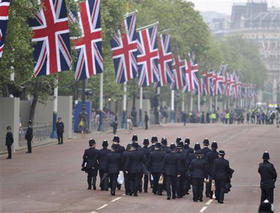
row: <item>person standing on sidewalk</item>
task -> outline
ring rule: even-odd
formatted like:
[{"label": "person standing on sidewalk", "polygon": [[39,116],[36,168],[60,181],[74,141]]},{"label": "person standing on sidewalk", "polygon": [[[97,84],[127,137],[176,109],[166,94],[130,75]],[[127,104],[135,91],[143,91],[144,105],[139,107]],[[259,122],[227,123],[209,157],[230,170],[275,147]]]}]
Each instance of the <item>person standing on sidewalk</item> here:
[{"label": "person standing on sidewalk", "polygon": [[8,157],[5,159],[11,159],[12,157],[12,145],[14,141],[13,134],[11,130],[11,126],[7,126],[6,142],[7,149],[8,153]]},{"label": "person standing on sidewalk", "polygon": [[64,124],[61,117],[58,117],[58,120],[56,124],[57,132],[58,144],[63,144],[63,138],[64,128]]},{"label": "person standing on sidewalk", "polygon": [[147,113],[147,111],[145,111],[145,115],[144,119],[145,123],[145,129],[148,130],[148,127],[149,117]]},{"label": "person standing on sidewalk", "polygon": [[30,119],[28,122],[28,126],[25,136],[26,141],[27,139],[27,150],[29,150],[25,153],[32,153],[32,143],[31,145],[33,137],[33,131],[32,122]]}]

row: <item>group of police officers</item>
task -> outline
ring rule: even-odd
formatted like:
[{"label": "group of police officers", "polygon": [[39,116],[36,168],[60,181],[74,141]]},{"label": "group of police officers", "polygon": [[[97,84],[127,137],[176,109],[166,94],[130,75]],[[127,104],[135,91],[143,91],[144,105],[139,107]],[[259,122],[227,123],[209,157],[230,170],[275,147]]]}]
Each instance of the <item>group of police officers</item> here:
[{"label": "group of police officers", "polygon": [[136,196],[143,191],[144,193],[148,193],[148,181],[155,195],[161,195],[164,190],[167,192],[167,200],[181,198],[189,194],[189,190],[192,188],[194,202],[203,201],[203,190],[205,182],[206,197],[213,198],[215,197],[219,204],[224,202],[224,193],[230,191],[230,182],[233,172],[229,165],[229,161],[224,158],[225,152],[222,150],[217,151],[218,147],[217,142],[212,142],[210,150],[208,138],[204,139],[202,149],[199,143],[195,143],[194,148],[190,148],[190,139],[186,138],[183,142],[182,138],[177,138],[175,143],[168,146],[167,138],[162,138],[160,143],[155,135],[151,139],[151,146],[148,138],[144,139],[142,146],[138,144],[138,139],[137,135],[133,135],[132,142],[125,147],[120,144],[120,138],[115,135],[111,149],[108,149],[108,141],[104,140],[102,144],[103,149],[96,149],[96,143],[94,139],[89,140],[89,148],[85,150],[83,157],[82,170],[88,174],[87,179],[89,191],[93,188],[96,191],[96,178],[99,170],[101,190],[108,191],[109,187],[112,195],[114,196],[117,188],[121,188],[120,182],[117,178],[121,178],[119,174],[123,174],[125,191],[126,195]]}]

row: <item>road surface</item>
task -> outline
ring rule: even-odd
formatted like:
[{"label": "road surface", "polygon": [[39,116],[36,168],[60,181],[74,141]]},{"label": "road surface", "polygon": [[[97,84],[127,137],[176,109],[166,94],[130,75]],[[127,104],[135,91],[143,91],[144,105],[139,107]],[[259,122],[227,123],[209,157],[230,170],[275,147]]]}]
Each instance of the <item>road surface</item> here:
[{"label": "road surface", "polygon": [[[177,136],[184,138],[190,136],[192,145],[196,142],[202,142],[205,137],[209,138],[211,142],[216,139],[220,148],[225,149],[226,157],[230,161],[230,165],[235,171],[232,183],[233,187],[231,192],[225,196],[225,201],[222,206],[215,201],[204,198],[204,202],[192,203],[192,194],[180,199],[166,201],[166,195],[156,196],[151,193],[143,193],[136,197],[125,196],[123,190],[117,191],[116,196],[112,197],[109,192],[93,191],[87,191],[86,174],[81,172],[82,153],[88,145],[88,137],[70,140],[61,145],[51,144],[34,148],[33,154],[27,154],[23,151],[14,154],[12,160],[5,160],[6,156],[0,156],[0,212],[82,212],[125,212],[129,213],[146,212],[181,212],[196,213],[200,212],[211,213],[253,213],[257,212],[260,197],[259,176],[257,172],[258,164],[261,160],[262,154],[265,150],[270,152],[271,159],[280,175],[280,130],[272,126],[243,125],[201,124],[194,124],[184,127],[180,124],[168,124],[168,125],[153,127],[148,130],[138,129],[131,133],[127,131],[120,131],[121,144],[125,145],[130,142],[133,133],[137,133],[141,143],[145,137],[156,135],[160,137],[167,136],[169,144],[175,141]],[[275,212],[280,212],[280,181],[278,177],[275,193]],[[100,146],[103,139],[112,140],[112,133],[96,133],[94,137]]]}]

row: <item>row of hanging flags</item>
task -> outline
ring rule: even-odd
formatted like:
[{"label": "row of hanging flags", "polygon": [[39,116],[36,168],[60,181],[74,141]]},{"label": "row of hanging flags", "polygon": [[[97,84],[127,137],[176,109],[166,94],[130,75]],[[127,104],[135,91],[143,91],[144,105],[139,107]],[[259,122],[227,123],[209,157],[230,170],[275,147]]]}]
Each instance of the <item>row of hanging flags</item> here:
[{"label": "row of hanging flags", "polygon": [[[148,26],[140,30],[136,30],[136,11],[125,15],[123,29],[113,35],[111,40],[112,54],[116,76],[116,82],[121,84],[127,82],[131,79],[138,78],[138,86],[143,87],[152,86],[159,87],[170,85],[171,90],[181,90],[184,92],[193,92],[197,94],[217,96],[224,95],[238,97],[254,97],[256,94],[256,86],[252,84],[242,84],[237,74],[231,74],[226,72],[227,65],[223,65],[220,71],[200,71],[193,52],[187,53],[183,59],[179,55],[171,53],[170,36],[168,33],[162,33],[158,36],[157,23]],[[100,0],[86,0],[79,3],[80,9],[79,13],[71,11],[67,11],[65,0],[41,0],[43,7],[35,13],[33,18],[28,21],[32,29],[32,42],[34,42],[34,76],[49,75],[66,70],[70,70],[72,65],[71,48],[70,43],[71,40],[78,53],[75,62],[75,79],[80,80],[89,78],[92,76],[103,72],[102,35],[100,9]],[[0,59],[2,56],[8,22],[10,0],[1,0],[0,5]],[[82,36],[70,38],[68,22],[79,24]]]}]

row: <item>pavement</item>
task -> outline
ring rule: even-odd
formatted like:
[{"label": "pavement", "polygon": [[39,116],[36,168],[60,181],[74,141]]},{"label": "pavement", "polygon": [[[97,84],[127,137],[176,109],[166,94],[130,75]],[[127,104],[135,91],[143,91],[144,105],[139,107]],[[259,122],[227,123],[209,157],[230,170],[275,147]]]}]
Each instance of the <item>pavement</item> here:
[{"label": "pavement", "polygon": [[[232,182],[232,191],[226,195],[224,204],[219,204],[215,201],[204,198],[204,202],[192,203],[192,195],[185,196],[184,198],[168,201],[165,194],[161,196],[156,196],[151,193],[143,193],[136,197],[125,196],[123,190],[118,191],[114,197],[107,192],[96,190],[87,191],[86,174],[80,171],[84,149],[88,147],[88,139],[90,135],[66,141],[63,145],[51,144],[35,147],[32,154],[27,154],[23,151],[15,153],[12,160],[6,160],[4,155],[0,156],[0,212],[26,212],[30,213],[41,212],[87,212],[91,213],[108,212],[142,212],[168,212],[209,213],[256,213],[260,201],[259,174],[257,173],[258,163],[261,162],[262,153],[266,150],[270,152],[271,159],[280,175],[280,129],[273,126],[243,125],[201,124],[191,124],[184,127],[180,124],[169,124],[150,128],[149,130],[137,129],[131,132],[125,130],[118,133],[121,139],[121,144],[125,145],[130,142],[131,137],[135,133],[141,141],[146,137],[156,136],[161,137],[166,136],[170,143],[175,141],[177,136],[184,138],[188,136],[191,138],[191,143],[200,142],[206,137],[211,141],[216,140],[220,148],[226,151],[226,159],[230,160],[230,165],[235,171]],[[275,202],[274,206],[275,212],[280,212],[280,181],[278,177],[275,193]],[[103,139],[111,140],[113,135],[110,131],[91,135],[96,139],[99,147]]]}]

